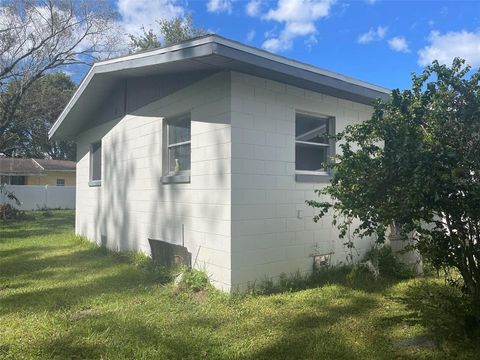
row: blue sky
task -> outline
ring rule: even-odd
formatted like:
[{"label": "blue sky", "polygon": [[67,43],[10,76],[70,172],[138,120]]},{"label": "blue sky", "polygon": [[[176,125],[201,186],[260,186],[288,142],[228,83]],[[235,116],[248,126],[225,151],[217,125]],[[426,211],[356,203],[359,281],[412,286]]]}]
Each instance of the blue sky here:
[{"label": "blue sky", "polygon": [[390,88],[404,88],[410,86],[410,73],[421,71],[422,67],[434,59],[449,64],[454,56],[464,57],[474,67],[480,66],[480,1],[407,1],[367,0],[348,1],[336,0],[179,0],[111,0],[113,6],[117,7],[124,32],[135,32],[141,25],[155,29],[155,20],[159,18],[170,18],[191,13],[197,26],[238,41],[337,72]]}]

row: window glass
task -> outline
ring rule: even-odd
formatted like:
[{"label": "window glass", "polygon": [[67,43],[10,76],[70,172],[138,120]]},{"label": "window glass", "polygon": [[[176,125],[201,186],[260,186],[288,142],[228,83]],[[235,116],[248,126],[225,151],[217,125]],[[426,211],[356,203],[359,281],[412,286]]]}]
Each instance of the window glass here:
[{"label": "window glass", "polygon": [[171,120],[168,125],[169,129],[168,128],[169,139],[168,144],[176,144],[184,142],[190,142],[190,132],[191,128],[190,123],[190,117],[185,117],[175,120]]},{"label": "window glass", "polygon": [[25,185],[26,183],[26,176],[11,176],[11,180],[10,184],[13,185]]},{"label": "window glass", "polygon": [[328,137],[331,131],[332,118],[302,114],[297,113],[295,125],[295,167],[297,171],[314,172],[325,172],[324,164],[327,160],[334,152],[333,143]]},{"label": "window glass", "polygon": [[173,174],[181,172],[189,171],[191,167],[191,126],[190,115],[186,116],[183,116],[179,118],[168,120],[167,125],[167,146],[166,153],[167,170],[169,174]]},{"label": "window glass", "polygon": [[101,180],[102,157],[102,147],[101,142],[98,142],[91,145],[91,173],[90,180],[93,181],[97,181]]},{"label": "window glass", "polygon": [[56,185],[59,186],[65,186],[65,179],[61,178],[57,178]]},{"label": "window glass", "polygon": [[329,134],[329,118],[316,117],[302,114],[297,114],[296,119],[295,131],[296,141],[303,141],[329,145],[328,133]]}]

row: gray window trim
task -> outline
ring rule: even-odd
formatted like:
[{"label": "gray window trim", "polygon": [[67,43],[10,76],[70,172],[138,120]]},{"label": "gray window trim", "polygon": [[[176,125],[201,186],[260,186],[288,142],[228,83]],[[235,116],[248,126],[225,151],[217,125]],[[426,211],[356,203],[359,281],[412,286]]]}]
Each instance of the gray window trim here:
[{"label": "gray window trim", "polygon": [[331,180],[332,176],[332,175],[328,173],[322,174],[302,174],[299,173],[295,174],[295,181],[297,182],[310,183],[327,183]]},{"label": "gray window trim", "polygon": [[90,180],[88,184],[91,187],[97,187],[101,186],[102,182],[101,180]]},{"label": "gray window trim", "polygon": [[91,187],[97,187],[101,186],[102,183],[103,173],[102,169],[103,165],[103,161],[101,161],[101,165],[100,172],[101,179],[99,180],[92,180],[93,172],[93,146],[96,144],[100,143],[102,150],[101,156],[103,157],[103,146],[101,138],[100,140],[91,143],[89,147],[89,180],[88,185]]},{"label": "gray window trim", "polygon": [[188,172],[183,173],[185,174],[170,175],[162,176],[161,179],[161,183],[164,184],[184,183],[190,183],[191,179],[190,178],[190,173]]},{"label": "gray window trim", "polygon": [[[327,171],[317,172],[312,171],[312,172],[298,170],[295,170],[295,182],[318,183],[328,183],[332,177],[332,170],[328,169]],[[336,134],[336,118],[333,116],[324,114],[301,110],[295,110],[295,122],[297,114],[301,114],[318,117],[324,118],[328,118],[329,122],[329,134],[332,135]],[[336,144],[334,139],[330,139],[329,144],[311,143],[311,145],[329,147],[329,157],[335,156],[336,151]],[[299,141],[295,140],[295,143],[307,143],[301,140]]]},{"label": "gray window trim", "polygon": [[168,158],[168,149],[179,146],[184,145],[190,144],[190,159],[191,157],[191,133],[190,136],[190,140],[179,143],[169,144],[168,141],[168,127],[169,123],[184,117],[188,117],[191,124],[191,112],[189,111],[167,118],[163,119],[162,153],[163,175],[160,179],[162,184],[177,184],[190,183],[191,179],[190,175],[191,171],[189,170],[184,170],[177,173],[171,172],[168,171],[169,167]]}]

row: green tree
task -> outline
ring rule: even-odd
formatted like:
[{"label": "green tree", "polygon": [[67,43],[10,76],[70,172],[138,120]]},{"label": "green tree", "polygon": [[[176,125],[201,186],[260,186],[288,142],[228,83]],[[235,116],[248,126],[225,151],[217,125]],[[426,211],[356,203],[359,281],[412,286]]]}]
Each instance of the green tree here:
[{"label": "green tree", "polygon": [[[206,34],[204,30],[193,25],[193,20],[191,15],[187,15],[185,18],[177,17],[170,20],[163,19],[158,21],[159,29],[158,35],[151,29],[141,28],[141,35],[137,35],[129,34],[130,42],[130,51],[133,53],[141,51],[154,49],[163,46],[161,45],[167,46],[178,43],[199,36]],[[163,45],[160,40],[163,39]]]},{"label": "green tree", "polygon": [[16,154],[24,157],[45,158],[75,160],[75,144],[71,141],[56,141],[48,139],[48,131],[56,120],[73,94],[76,88],[76,84],[63,72],[49,74],[38,80],[25,94],[17,110],[14,121],[18,124],[15,135],[17,136],[16,141]]},{"label": "green tree", "polygon": [[94,1],[86,0],[67,1],[61,0],[7,0],[1,2],[0,11],[0,153],[11,154],[17,144],[12,136],[21,124],[15,121],[16,113],[24,95],[32,85],[46,74],[74,64],[90,64],[98,58],[104,58],[117,51],[116,36],[117,32],[116,15],[110,4],[103,0]]},{"label": "green tree", "polygon": [[308,201],[310,205],[319,209],[316,221],[331,211],[342,238],[349,234],[352,238],[376,235],[379,242],[383,242],[388,231],[402,237],[413,236],[415,246],[425,258],[438,268],[455,269],[460,273],[463,280],[463,291],[480,305],[480,71],[472,74],[462,60],[455,59],[451,68],[435,62],[418,76],[414,76],[412,89],[402,91],[394,90],[389,101],[376,103],[373,115],[370,120],[350,126],[336,136],[340,143],[341,152],[328,165],[334,170],[331,184],[315,192],[322,197],[317,201]]}]

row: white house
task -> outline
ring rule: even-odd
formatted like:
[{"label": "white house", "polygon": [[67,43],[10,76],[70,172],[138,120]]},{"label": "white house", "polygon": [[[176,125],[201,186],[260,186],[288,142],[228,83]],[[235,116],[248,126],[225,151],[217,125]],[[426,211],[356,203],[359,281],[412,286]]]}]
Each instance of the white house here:
[{"label": "white house", "polygon": [[[119,250],[137,250],[150,253],[149,238],[186,246],[191,255],[193,265],[207,270],[216,286],[228,291],[256,280],[287,273],[312,271],[312,254],[326,254],[334,264],[346,260],[346,249],[328,217],[316,224],[312,221],[313,211],[304,201],[315,198],[314,190],[323,186],[330,177],[320,164],[339,147],[323,135],[340,131],[346,126],[370,118],[373,109],[371,105],[375,98],[387,98],[390,90],[257,49],[214,35],[208,35],[176,45],[97,63],[92,67],[50,132],[50,137],[75,140],[77,144],[77,167],[76,232],[94,241]],[[365,240],[356,246],[360,253],[371,245]]]}]

